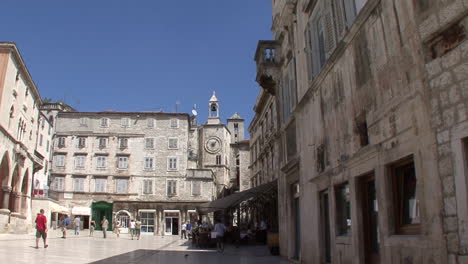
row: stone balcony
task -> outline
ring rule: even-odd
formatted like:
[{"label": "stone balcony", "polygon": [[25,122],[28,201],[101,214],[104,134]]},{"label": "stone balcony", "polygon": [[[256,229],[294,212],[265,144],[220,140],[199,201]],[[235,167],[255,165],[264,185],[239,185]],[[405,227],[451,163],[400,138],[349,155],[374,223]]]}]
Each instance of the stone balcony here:
[{"label": "stone balcony", "polygon": [[276,81],[280,79],[280,68],[282,63],[281,48],[281,43],[278,41],[264,40],[260,40],[257,47],[255,55],[255,59],[257,67],[257,73],[256,80],[259,85],[269,93],[276,94],[275,90],[278,82]]}]

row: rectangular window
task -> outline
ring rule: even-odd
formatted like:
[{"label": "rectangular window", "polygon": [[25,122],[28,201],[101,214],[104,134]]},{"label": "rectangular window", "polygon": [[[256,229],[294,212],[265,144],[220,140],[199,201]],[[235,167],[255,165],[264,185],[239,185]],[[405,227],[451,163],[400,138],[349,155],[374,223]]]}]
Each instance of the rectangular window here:
[{"label": "rectangular window", "polygon": [[154,158],[152,157],[145,157],[144,164],[144,169],[147,170],[153,170],[154,168]]},{"label": "rectangular window", "polygon": [[105,193],[107,189],[107,179],[105,178],[95,178],[95,192]]},{"label": "rectangular window", "polygon": [[238,123],[234,123],[234,133],[238,133],[239,131],[239,127]]},{"label": "rectangular window", "polygon": [[100,121],[100,126],[103,127],[108,127],[109,125],[109,119],[107,118],[101,118]]},{"label": "rectangular window", "polygon": [[105,137],[99,137],[98,140],[99,148],[106,148],[107,146],[107,138]]},{"label": "rectangular window", "polygon": [[143,179],[143,193],[146,194],[152,194],[153,192],[153,180],[149,179],[145,179],[144,181]]},{"label": "rectangular window", "polygon": [[75,157],[75,168],[77,169],[81,169],[85,168],[85,164],[86,156],[84,155],[78,155],[76,156]]},{"label": "rectangular window", "polygon": [[80,126],[87,126],[87,123],[88,121],[86,117],[82,117],[84,118],[80,118]]},{"label": "rectangular window", "polygon": [[173,196],[177,195],[177,181],[173,180],[168,180],[167,183],[167,195],[169,196]]},{"label": "rectangular window", "polygon": [[177,170],[177,158],[175,157],[169,157],[168,160],[168,170]]},{"label": "rectangular window", "polygon": [[391,166],[391,172],[395,213],[395,230],[397,234],[416,234],[420,233],[420,215],[419,206],[420,208],[417,192],[417,179],[416,177],[414,163],[412,159],[409,159]]},{"label": "rectangular window", "polygon": [[170,149],[177,149],[178,147],[178,138],[169,138],[168,147]]},{"label": "rectangular window", "polygon": [[107,157],[105,156],[97,156],[96,159],[97,160],[96,167],[99,168],[106,168],[107,166]]},{"label": "rectangular window", "polygon": [[49,151],[50,145],[49,139],[48,141],[47,139],[46,146],[46,151]]},{"label": "rectangular window", "polygon": [[53,184],[52,183],[52,188],[57,191],[64,191],[64,186],[65,178],[63,177],[54,177]]},{"label": "rectangular window", "polygon": [[120,156],[122,157],[118,157],[118,169],[128,169],[128,157],[124,156]]},{"label": "rectangular window", "polygon": [[65,147],[65,137],[58,137],[58,148],[62,148]]},{"label": "rectangular window", "polygon": [[128,138],[122,137],[123,138],[119,138],[119,146],[121,149],[129,147],[128,146]]},{"label": "rectangular window", "polygon": [[78,137],[78,143],[77,147],[80,148],[84,148],[86,143],[86,137]]},{"label": "rectangular window", "polygon": [[65,165],[65,155],[55,155],[55,160],[54,158],[55,163],[55,166],[58,167],[64,167]]},{"label": "rectangular window", "polygon": [[178,128],[178,120],[176,119],[171,119],[170,122],[170,127],[173,128]]},{"label": "rectangular window", "polygon": [[39,139],[39,146],[42,146],[43,142],[43,136],[44,135],[40,134]]},{"label": "rectangular window", "polygon": [[193,196],[197,196],[201,195],[201,182],[199,181],[192,181],[192,194]]},{"label": "rectangular window", "polygon": [[129,127],[130,123],[129,118],[122,118],[121,121],[121,127]]},{"label": "rectangular window", "polygon": [[77,177],[73,179],[73,188],[74,192],[84,192],[84,188],[85,178],[81,177]]},{"label": "rectangular window", "polygon": [[147,127],[150,128],[154,128],[155,126],[155,119],[153,118],[148,118],[147,121]]},{"label": "rectangular window", "polygon": [[128,179],[116,179],[116,193],[128,193]]},{"label": "rectangular window", "polygon": [[216,155],[216,165],[221,165],[222,160],[221,155]]},{"label": "rectangular window", "polygon": [[154,149],[154,138],[145,138],[145,148],[148,149]]},{"label": "rectangular window", "polygon": [[337,235],[344,236],[342,235],[347,235],[351,234],[351,215],[350,192],[349,183],[345,183],[335,187],[336,211]]}]

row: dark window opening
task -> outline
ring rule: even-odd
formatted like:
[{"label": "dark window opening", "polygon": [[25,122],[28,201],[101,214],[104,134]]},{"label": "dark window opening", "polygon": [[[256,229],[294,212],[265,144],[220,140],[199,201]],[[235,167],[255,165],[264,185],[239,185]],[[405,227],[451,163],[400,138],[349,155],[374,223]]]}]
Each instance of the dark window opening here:
[{"label": "dark window opening", "polygon": [[362,121],[357,121],[357,128],[359,135],[361,148],[362,147],[369,145],[369,139],[367,121],[365,120],[360,120]]},{"label": "dark window opening", "polygon": [[416,234],[420,233],[420,222],[419,201],[417,197],[417,181],[415,171],[414,163],[412,159],[408,159],[391,166],[391,173],[393,189],[393,196],[395,213],[395,232],[398,234]]},{"label": "dark window opening", "polygon": [[349,183],[345,183],[335,187],[336,211],[337,235],[349,235],[351,231],[351,215],[350,192]]}]

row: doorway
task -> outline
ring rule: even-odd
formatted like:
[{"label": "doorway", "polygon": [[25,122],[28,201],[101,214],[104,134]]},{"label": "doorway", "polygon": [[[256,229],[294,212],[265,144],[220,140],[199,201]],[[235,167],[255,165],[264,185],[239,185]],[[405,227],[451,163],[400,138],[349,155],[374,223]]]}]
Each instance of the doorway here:
[{"label": "doorway", "polygon": [[299,260],[300,259],[301,249],[301,234],[300,211],[300,202],[299,198],[300,194],[299,183],[294,183],[291,188],[292,194],[292,216],[293,222],[292,220],[293,228],[293,259]]},{"label": "doorway", "polygon": [[110,231],[112,230],[112,210],[113,206],[111,203],[103,202],[96,202],[92,204],[92,216],[95,221],[96,225],[96,230],[102,230],[101,223],[102,220],[104,216],[105,216],[109,223],[108,226],[107,230]]},{"label": "doorway", "polygon": [[362,211],[364,241],[365,261],[366,264],[376,264],[380,263],[379,246],[378,214],[378,204],[376,194],[375,182],[374,175],[370,174],[371,175],[363,176],[360,182]]},{"label": "doorway", "polygon": [[129,233],[130,217],[130,213],[124,210],[123,210],[118,212],[117,211],[116,218],[118,222],[119,220],[120,226],[120,228],[119,229],[121,233]]},{"label": "doorway", "polygon": [[165,235],[178,235],[179,233],[179,213],[177,212],[165,212]]},{"label": "doorway", "polygon": [[140,211],[140,219],[142,223],[141,228],[141,232],[144,233],[154,233],[155,227],[155,212],[153,211]]},{"label": "doorway", "polygon": [[328,190],[320,192],[320,217],[322,233],[321,235],[321,239],[324,243],[322,247],[322,255],[323,263],[331,263],[331,244],[330,225],[329,202],[329,194]]}]

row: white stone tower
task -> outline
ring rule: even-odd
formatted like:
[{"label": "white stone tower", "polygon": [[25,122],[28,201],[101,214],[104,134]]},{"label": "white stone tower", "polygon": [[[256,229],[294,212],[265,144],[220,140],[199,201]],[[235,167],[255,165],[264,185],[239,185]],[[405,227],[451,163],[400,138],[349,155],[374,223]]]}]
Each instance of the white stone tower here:
[{"label": "white stone tower", "polygon": [[210,124],[221,124],[220,118],[219,115],[219,102],[215,94],[215,92],[213,92],[213,94],[209,101],[209,114],[207,123]]},{"label": "white stone tower", "polygon": [[244,124],[245,120],[236,112],[231,117],[227,119],[227,124],[229,132],[230,130],[231,136],[231,142],[234,143],[244,140]]}]

